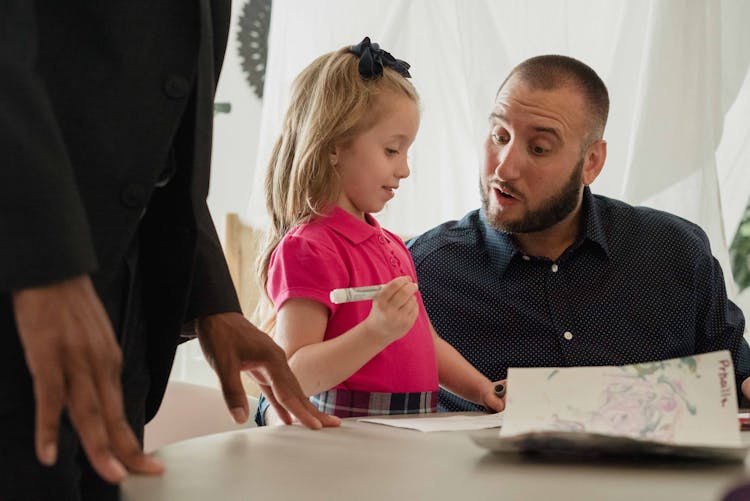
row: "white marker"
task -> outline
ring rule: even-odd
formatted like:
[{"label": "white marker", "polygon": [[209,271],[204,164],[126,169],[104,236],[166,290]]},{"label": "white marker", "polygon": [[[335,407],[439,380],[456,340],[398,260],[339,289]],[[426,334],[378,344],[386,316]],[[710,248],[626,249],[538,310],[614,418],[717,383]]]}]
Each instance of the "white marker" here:
[{"label": "white marker", "polygon": [[373,299],[384,286],[385,285],[372,285],[374,286],[369,286],[349,288],[335,289],[330,292],[330,299],[332,303],[336,304]]}]

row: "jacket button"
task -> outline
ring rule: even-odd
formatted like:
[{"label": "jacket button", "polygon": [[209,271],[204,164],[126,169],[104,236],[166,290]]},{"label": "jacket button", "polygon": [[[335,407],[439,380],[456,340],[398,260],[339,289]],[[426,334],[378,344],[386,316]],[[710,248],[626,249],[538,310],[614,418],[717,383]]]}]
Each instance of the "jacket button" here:
[{"label": "jacket button", "polygon": [[184,98],[188,93],[190,89],[189,81],[182,77],[177,75],[173,75],[168,77],[164,83],[164,91],[169,98],[178,99]]},{"label": "jacket button", "polygon": [[133,208],[140,208],[145,206],[146,204],[148,194],[145,188],[141,185],[133,183],[125,184],[121,191],[121,201],[126,207]]}]

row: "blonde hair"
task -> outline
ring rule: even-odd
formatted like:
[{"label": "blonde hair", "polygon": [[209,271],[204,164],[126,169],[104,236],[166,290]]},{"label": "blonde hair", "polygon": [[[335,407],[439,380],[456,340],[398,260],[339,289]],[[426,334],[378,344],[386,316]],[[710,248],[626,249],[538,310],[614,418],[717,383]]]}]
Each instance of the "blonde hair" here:
[{"label": "blonde hair", "polygon": [[[293,83],[289,106],[284,119],[281,135],[274,146],[265,179],[266,206],[271,218],[271,225],[256,264],[258,274],[263,291],[261,301],[270,302],[266,290],[270,258],[274,250],[289,230],[322,214],[336,202],[339,192],[338,173],[331,164],[329,156],[336,146],[352,141],[356,136],[374,126],[379,117],[379,110],[374,108],[376,97],[386,92],[393,92],[409,96],[415,103],[419,100],[415,88],[407,79],[391,68],[385,67],[382,76],[369,80],[363,79],[358,70],[359,58],[346,47],[317,58],[298,75]],[[267,322],[272,325],[273,317]]]}]

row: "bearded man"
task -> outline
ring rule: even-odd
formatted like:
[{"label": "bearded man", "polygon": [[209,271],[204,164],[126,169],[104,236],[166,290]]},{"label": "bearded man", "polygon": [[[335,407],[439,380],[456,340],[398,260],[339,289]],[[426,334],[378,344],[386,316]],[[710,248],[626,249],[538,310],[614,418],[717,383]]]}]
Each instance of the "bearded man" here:
[{"label": "bearded man", "polygon": [[[511,71],[496,95],[484,147],[484,163],[480,177],[481,208],[468,213],[462,220],[445,223],[408,242],[416,266],[420,292],[431,320],[438,333],[493,382],[506,378],[507,367],[553,367],[619,365],[673,358],[726,349],[732,354],[739,397],[750,392],[750,351],[743,337],[744,318],[739,308],[727,299],[721,267],[712,255],[707,236],[698,226],[674,215],[592,194],[589,188],[605,164],[607,145],[603,137],[609,106],[607,87],[589,66],[568,56],[546,55],[527,59]],[[441,389],[439,410],[462,411],[483,409]]]}]

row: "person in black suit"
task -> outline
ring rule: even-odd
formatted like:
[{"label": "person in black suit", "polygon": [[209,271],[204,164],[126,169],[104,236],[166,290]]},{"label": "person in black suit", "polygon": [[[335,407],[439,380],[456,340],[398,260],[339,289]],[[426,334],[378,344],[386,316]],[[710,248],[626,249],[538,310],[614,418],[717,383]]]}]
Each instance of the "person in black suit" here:
[{"label": "person in black suit", "polygon": [[129,472],[157,474],[163,467],[141,452],[143,425],[156,413],[164,391],[181,331],[196,334],[206,355],[218,373],[228,407],[237,421],[247,420],[247,403],[238,372],[249,370],[289,422],[292,415],[311,428],[338,424],[338,420],[317,411],[304,397],[278,346],[243,318],[207,207],[214,93],[227,38],[230,9],[228,0],[167,0],[159,2],[76,0],[4,0],[0,5],[0,213],[0,499],[116,499],[116,485]]}]

